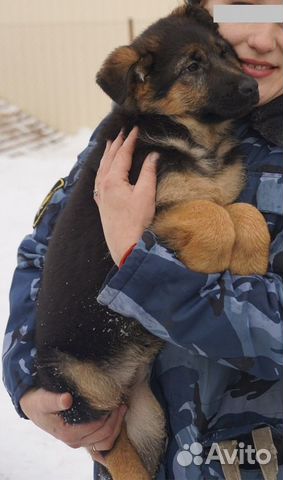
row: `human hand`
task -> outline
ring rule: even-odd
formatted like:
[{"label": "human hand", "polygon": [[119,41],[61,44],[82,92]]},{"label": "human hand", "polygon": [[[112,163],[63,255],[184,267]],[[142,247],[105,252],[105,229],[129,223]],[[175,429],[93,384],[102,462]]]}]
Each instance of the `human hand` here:
[{"label": "human hand", "polygon": [[129,173],[139,129],[135,126],[126,139],[120,133],[113,143],[108,141],[96,178],[95,187],[95,200],[99,209],[105,237],[109,250],[114,262],[118,265],[127,250],[140,239],[145,228],[149,226],[154,216],[155,210],[156,182],[156,163],[159,153],[153,152],[147,156],[142,167],[137,183],[133,186],[129,182]]},{"label": "human hand", "polygon": [[[20,400],[20,405],[24,413],[33,423],[46,432],[73,448],[86,447],[91,453],[92,457],[100,463],[104,464],[103,456],[98,452],[110,450],[112,447],[121,430],[123,419],[127,409],[124,405],[112,411],[111,416],[106,416],[99,420],[85,424],[72,425],[65,423],[59,413],[70,408],[72,404],[72,396],[68,393],[58,394],[50,392],[41,388],[29,390]],[[91,447],[95,446],[95,454]]]}]

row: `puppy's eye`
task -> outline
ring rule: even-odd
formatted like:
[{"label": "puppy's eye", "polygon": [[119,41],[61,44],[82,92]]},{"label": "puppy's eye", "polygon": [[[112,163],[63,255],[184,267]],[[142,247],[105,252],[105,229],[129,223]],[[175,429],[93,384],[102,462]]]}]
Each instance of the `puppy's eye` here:
[{"label": "puppy's eye", "polygon": [[194,72],[198,70],[199,68],[199,64],[196,62],[192,62],[187,68],[187,70],[191,71],[189,72]]}]

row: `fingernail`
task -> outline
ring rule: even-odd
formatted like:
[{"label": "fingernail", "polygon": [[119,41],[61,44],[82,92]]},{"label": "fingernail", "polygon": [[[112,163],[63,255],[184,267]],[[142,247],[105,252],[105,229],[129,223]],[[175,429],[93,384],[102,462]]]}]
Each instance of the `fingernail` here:
[{"label": "fingernail", "polygon": [[60,409],[65,409],[64,394],[62,394],[59,399],[59,405]]},{"label": "fingernail", "polygon": [[[59,401],[60,408],[63,410],[70,408],[70,401],[69,394],[64,393],[62,394],[61,395]],[[67,396],[68,394],[68,398]]]},{"label": "fingernail", "polygon": [[123,127],[120,131],[118,136],[126,137],[125,136],[125,131]]},{"label": "fingernail", "polygon": [[128,409],[126,405],[122,405],[120,408],[121,415],[124,416],[126,413]]},{"label": "fingernail", "polygon": [[156,164],[157,160],[159,159],[160,155],[158,152],[151,152],[147,157],[148,161],[152,162],[152,163]]}]

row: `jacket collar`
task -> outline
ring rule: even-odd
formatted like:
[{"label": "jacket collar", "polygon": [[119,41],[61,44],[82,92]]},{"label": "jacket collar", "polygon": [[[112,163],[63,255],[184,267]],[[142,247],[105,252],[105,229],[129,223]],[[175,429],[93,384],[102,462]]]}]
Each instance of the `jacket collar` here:
[{"label": "jacket collar", "polygon": [[269,143],[272,143],[279,147],[283,147],[283,94],[270,102],[262,106],[256,108],[251,112],[247,118],[249,122],[253,129],[260,133],[263,138]]}]

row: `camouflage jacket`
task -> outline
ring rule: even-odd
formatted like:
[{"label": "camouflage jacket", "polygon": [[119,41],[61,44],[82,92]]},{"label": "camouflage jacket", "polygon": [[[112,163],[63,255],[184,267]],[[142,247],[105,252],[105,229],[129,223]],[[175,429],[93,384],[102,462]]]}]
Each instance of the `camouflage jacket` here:
[{"label": "camouflage jacket", "polygon": [[[150,231],[146,232],[121,269],[110,272],[98,300],[116,311],[135,318],[151,332],[165,340],[167,344],[154,363],[152,371],[152,388],[167,412],[168,434],[167,450],[157,480],[178,480],[223,479],[222,468],[217,459],[208,463],[204,461],[213,442],[235,438],[247,445],[250,441],[250,433],[255,427],[269,425],[278,441],[282,442],[283,430],[282,369],[283,334],[282,330],[283,294],[282,278],[283,264],[283,204],[282,149],[269,144],[246,124],[242,124],[238,131],[246,161],[248,180],[239,200],[256,205],[266,218],[272,238],[269,273],[265,276],[233,276],[227,271],[221,274],[207,275],[195,273],[184,267],[172,252],[163,247]],[[33,233],[25,238],[19,247],[18,262],[11,289],[11,311],[4,342],[3,365],[4,383],[19,414],[23,416],[18,400],[34,383],[35,376],[34,361],[36,354],[33,341],[35,324],[35,305],[44,263],[44,258],[56,219],[66,203],[84,162],[93,148],[95,141],[94,136],[69,175],[55,186],[44,208],[39,212]],[[263,478],[259,470],[245,465],[242,471],[242,480],[258,480]],[[93,478],[102,478],[96,464]],[[282,465],[279,478],[283,479]]]}]

